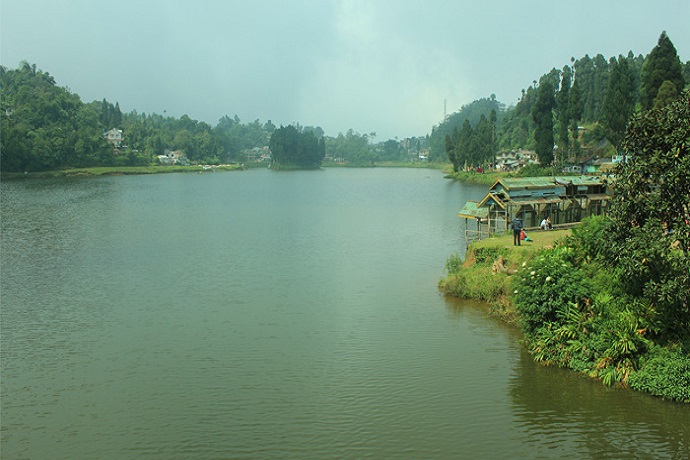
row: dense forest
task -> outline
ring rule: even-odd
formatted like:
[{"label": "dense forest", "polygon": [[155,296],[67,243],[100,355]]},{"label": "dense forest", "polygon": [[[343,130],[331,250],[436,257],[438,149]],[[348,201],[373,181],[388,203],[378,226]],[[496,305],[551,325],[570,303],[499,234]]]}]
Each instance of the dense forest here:
[{"label": "dense forest", "polygon": [[306,131],[300,132],[293,126],[281,127],[275,130],[271,136],[269,144],[271,155],[271,165],[273,169],[288,168],[292,168],[296,167],[306,169],[319,168],[325,156],[325,142],[323,137],[317,138],[312,131]]},{"label": "dense forest", "polygon": [[[320,127],[293,125],[299,133],[311,132],[316,138],[324,141],[326,162],[366,165],[384,161],[407,162],[422,159],[438,163],[452,162],[455,169],[492,164],[497,152],[520,148],[536,150],[543,163],[550,163],[552,154],[559,165],[582,154],[608,156],[619,146],[628,120],[633,113],[673,100],[690,80],[690,62],[682,64],[670,39],[664,31],[655,48],[646,56],[629,54],[607,59],[601,54],[574,59],[560,70],[553,69],[536,80],[521,94],[517,103],[507,107],[492,95],[466,105],[432,128],[430,135],[401,140],[391,139],[376,143],[376,133],[359,133],[349,130],[336,136],[326,136]],[[51,75],[26,62],[15,69],[0,68],[0,169],[4,172],[40,171],[72,167],[148,165],[158,161],[158,156],[171,151],[180,151],[191,164],[254,163],[259,160],[258,152],[268,145],[276,127],[271,120],[244,122],[237,116],[224,116],[213,126],[185,115],[179,118],[163,115],[121,111],[118,102],[101,101],[83,102],[78,95],[57,84]],[[116,147],[107,141],[105,133],[113,129],[122,131],[122,144]]]},{"label": "dense forest", "polygon": [[601,53],[592,58],[588,55],[578,59],[571,58],[571,63],[560,70],[554,68],[533,82],[522,94],[514,106],[507,107],[496,100],[494,95],[474,101],[449,116],[438,126],[434,126],[429,141],[432,161],[452,161],[456,169],[466,166],[475,167],[490,164],[496,151],[507,151],[520,148],[534,150],[538,153],[542,164],[558,163],[563,164],[582,155],[609,156],[619,148],[628,122],[634,113],[660,106],[678,97],[686,85],[690,83],[690,60],[683,65],[669,36],[663,31],[656,45],[647,56],[630,53],[606,59]]}]

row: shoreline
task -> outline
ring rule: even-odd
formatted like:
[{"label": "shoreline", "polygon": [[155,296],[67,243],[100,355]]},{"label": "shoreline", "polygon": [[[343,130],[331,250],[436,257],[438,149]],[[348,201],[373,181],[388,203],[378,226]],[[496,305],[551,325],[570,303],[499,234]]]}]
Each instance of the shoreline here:
[{"label": "shoreline", "polygon": [[166,166],[161,165],[151,166],[126,166],[104,167],[76,168],[72,168],[57,170],[18,173],[10,172],[4,172],[0,174],[1,180],[13,180],[27,178],[50,178],[73,177],[85,177],[106,176],[129,175],[164,174],[173,173],[201,173],[219,171],[236,171],[248,169],[242,164],[226,164],[224,165]]},{"label": "shoreline", "polygon": [[[14,180],[36,178],[92,177],[101,176],[138,175],[180,173],[202,173],[220,171],[240,171],[251,169],[266,168],[266,163],[259,164],[236,164],[183,166],[169,165],[134,166],[115,166],[61,169],[57,170],[28,172],[0,172],[0,180]],[[413,168],[443,170],[448,166],[446,164],[424,163],[405,163],[383,162],[370,165],[347,165],[331,163],[322,164],[318,169],[341,168],[372,168],[376,167],[389,168]],[[290,168],[275,168],[275,170],[293,170]],[[312,169],[310,168],[297,168],[301,169]]]}]

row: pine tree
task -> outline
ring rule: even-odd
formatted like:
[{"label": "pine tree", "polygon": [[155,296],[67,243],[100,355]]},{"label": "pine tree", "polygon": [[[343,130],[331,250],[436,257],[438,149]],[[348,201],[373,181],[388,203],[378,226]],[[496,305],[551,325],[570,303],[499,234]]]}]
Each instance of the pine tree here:
[{"label": "pine tree", "polygon": [[648,110],[654,106],[654,101],[661,87],[665,81],[669,81],[674,84],[677,91],[677,97],[684,87],[685,83],[682,73],[682,65],[675,48],[664,30],[659,38],[658,43],[650,53],[645,61],[642,69],[641,82],[641,101],[643,109]]},{"label": "pine tree", "polygon": [[536,126],[534,135],[536,143],[536,151],[539,161],[542,166],[549,166],[553,161],[553,151],[554,143],[553,124],[554,90],[552,83],[545,78],[539,86],[537,92],[537,99],[532,111],[532,116]]},{"label": "pine tree", "polygon": [[608,140],[618,149],[625,134],[625,130],[629,120],[633,113],[635,101],[633,76],[627,59],[621,56],[612,66],[609,82],[609,86],[606,97],[604,101],[604,111],[602,121]]},{"label": "pine tree", "polygon": [[558,131],[558,150],[561,154],[558,160],[562,161],[569,148],[569,137],[568,132],[570,117],[569,100],[571,85],[571,78],[572,72],[569,66],[564,66],[561,79],[560,88],[557,99],[558,117],[559,122]]}]

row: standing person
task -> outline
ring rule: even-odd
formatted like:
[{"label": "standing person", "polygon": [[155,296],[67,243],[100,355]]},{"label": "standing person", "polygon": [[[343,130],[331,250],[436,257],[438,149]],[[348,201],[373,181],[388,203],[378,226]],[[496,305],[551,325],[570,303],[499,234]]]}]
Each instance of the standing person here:
[{"label": "standing person", "polygon": [[514,245],[520,246],[521,244],[520,234],[523,227],[522,221],[516,216],[514,218],[512,222],[513,230],[514,241]]}]

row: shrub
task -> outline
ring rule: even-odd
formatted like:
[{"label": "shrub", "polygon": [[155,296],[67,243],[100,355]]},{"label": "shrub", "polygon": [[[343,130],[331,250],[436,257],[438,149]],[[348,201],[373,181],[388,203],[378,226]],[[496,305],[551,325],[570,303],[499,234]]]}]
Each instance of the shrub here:
[{"label": "shrub", "polygon": [[497,259],[499,255],[503,255],[505,258],[505,249],[498,247],[479,247],[473,250],[474,257],[477,264],[492,263]]},{"label": "shrub", "polygon": [[521,270],[517,277],[514,299],[516,308],[521,317],[523,332],[529,336],[534,334],[539,329],[544,327],[553,328],[565,322],[559,318],[558,312],[561,308],[572,303],[578,305],[590,296],[592,291],[587,278],[583,275],[582,270],[575,265],[573,249],[566,247],[560,246],[551,250],[545,251]]},{"label": "shrub", "polygon": [[445,266],[445,270],[447,274],[454,274],[460,271],[463,264],[463,261],[459,254],[455,253],[447,258]]},{"label": "shrub", "polygon": [[631,388],[650,393],[657,396],[690,404],[690,356],[678,346],[674,347],[654,347],[643,362],[640,369],[630,375],[628,382]]},{"label": "shrub", "polygon": [[610,254],[607,236],[610,229],[611,221],[609,218],[603,215],[589,217],[583,220],[580,225],[573,228],[570,236],[566,238],[566,244],[574,249],[576,257],[583,261],[589,261],[609,258]]}]

